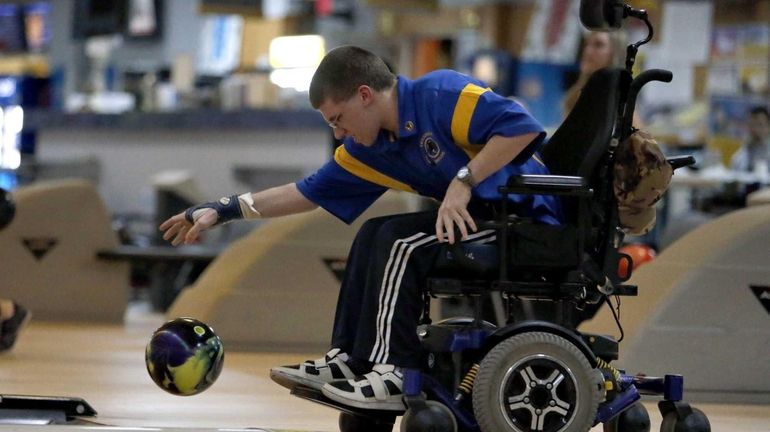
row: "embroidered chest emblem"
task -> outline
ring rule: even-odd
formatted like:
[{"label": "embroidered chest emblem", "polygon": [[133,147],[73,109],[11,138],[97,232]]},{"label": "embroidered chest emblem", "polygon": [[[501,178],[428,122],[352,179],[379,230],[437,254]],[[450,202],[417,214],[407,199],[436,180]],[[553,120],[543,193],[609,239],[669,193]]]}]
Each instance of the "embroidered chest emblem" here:
[{"label": "embroidered chest emblem", "polygon": [[431,132],[427,132],[420,138],[420,144],[423,154],[427,163],[431,165],[435,165],[441,161],[445,154],[445,152],[434,138]]}]

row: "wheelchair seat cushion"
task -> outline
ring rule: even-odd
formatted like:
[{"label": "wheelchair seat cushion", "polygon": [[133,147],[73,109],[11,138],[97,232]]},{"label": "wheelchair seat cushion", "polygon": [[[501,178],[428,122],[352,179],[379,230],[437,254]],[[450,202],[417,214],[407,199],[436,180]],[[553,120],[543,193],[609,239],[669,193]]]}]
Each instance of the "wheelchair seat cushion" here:
[{"label": "wheelchair seat cushion", "polygon": [[520,267],[553,268],[575,267],[579,261],[577,249],[577,228],[573,225],[548,225],[528,223],[520,223],[512,225],[512,234],[508,244],[510,266],[514,268]]},{"label": "wheelchair seat cushion", "polygon": [[[481,277],[488,276],[493,276],[497,274],[499,263],[499,252],[497,244],[493,243],[478,244],[471,243],[459,245],[456,249],[449,246],[444,246],[438,255],[433,270],[434,276],[459,276],[465,274],[470,274]],[[465,258],[458,258],[456,253],[462,253]]]},{"label": "wheelchair seat cushion", "polygon": [[[524,222],[512,224],[507,247],[509,267],[513,269],[525,267],[532,268],[562,268],[573,267],[578,264],[577,241],[577,229],[571,225],[548,225]],[[431,275],[435,277],[468,276],[484,278],[495,277],[499,270],[499,243],[485,243],[483,244],[462,244],[457,249],[444,245],[437,257]],[[461,251],[465,258],[456,256]]]}]

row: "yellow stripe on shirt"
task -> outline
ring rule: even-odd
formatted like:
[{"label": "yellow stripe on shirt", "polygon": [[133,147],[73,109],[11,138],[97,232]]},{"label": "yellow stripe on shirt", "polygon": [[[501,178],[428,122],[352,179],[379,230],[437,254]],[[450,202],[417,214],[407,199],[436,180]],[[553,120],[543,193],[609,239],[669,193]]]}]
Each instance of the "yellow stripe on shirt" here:
[{"label": "yellow stripe on shirt", "polygon": [[345,170],[358,177],[376,184],[392,189],[415,193],[417,192],[408,185],[379,172],[370,167],[349,154],[343,144],[336,149],[334,156],[334,160]]},{"label": "yellow stripe on shirt", "polygon": [[486,89],[474,84],[469,83],[463,89],[456,103],[451,124],[451,131],[454,142],[472,159],[478,154],[482,147],[481,145],[471,145],[469,138],[469,132],[471,120],[479,98],[482,94],[490,90]]}]

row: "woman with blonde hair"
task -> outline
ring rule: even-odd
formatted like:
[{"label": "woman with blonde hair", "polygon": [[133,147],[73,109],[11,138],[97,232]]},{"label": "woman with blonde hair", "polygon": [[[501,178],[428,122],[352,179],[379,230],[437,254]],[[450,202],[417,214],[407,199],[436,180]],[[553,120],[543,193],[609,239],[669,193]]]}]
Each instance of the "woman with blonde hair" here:
[{"label": "woman with blonde hair", "polygon": [[574,85],[567,91],[563,103],[563,109],[564,117],[566,117],[575,105],[582,89],[585,85],[593,72],[605,67],[624,67],[625,63],[627,38],[623,32],[591,32],[586,35],[584,41],[580,61],[580,74],[578,79]]}]

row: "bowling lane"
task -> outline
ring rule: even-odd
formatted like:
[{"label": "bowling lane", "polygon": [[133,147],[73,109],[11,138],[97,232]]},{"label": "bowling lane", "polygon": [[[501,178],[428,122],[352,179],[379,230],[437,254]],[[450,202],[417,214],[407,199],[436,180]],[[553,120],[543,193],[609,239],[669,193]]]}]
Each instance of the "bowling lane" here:
[{"label": "bowling lane", "polygon": [[308,358],[308,354],[267,354],[226,352],[224,370],[215,384],[200,395],[186,397],[174,396],[163,391],[152,382],[145,368],[144,357],[145,345],[151,334],[164,320],[163,316],[147,313],[143,308],[132,308],[124,326],[95,325],[64,323],[46,323],[33,320],[12,352],[0,357],[0,394],[31,394],[82,397],[99,413],[94,421],[104,424],[129,427],[270,428],[304,430],[335,430],[337,412],[296,399],[269,379],[269,368],[277,364],[301,361]]},{"label": "bowling lane", "polygon": [[[3,432],[14,430],[31,432],[127,431],[207,431],[283,431],[337,431],[337,412],[290,396],[287,391],[269,380],[269,367],[300,361],[318,354],[248,353],[226,352],[224,369],[216,383],[202,394],[188,397],[173,396],[159,389],[148,376],[144,362],[144,347],[151,334],[165,319],[160,315],[148,313],[143,307],[131,307],[125,325],[119,326],[32,322],[13,351],[0,357],[0,394],[28,394],[82,397],[98,412],[98,416],[89,420],[99,424],[70,426],[0,426]],[[770,430],[770,406],[695,404],[708,415],[714,432],[765,432]],[[651,418],[653,431],[658,431],[661,420],[654,402],[646,402]],[[602,427],[595,427],[592,432],[600,432]]]}]

